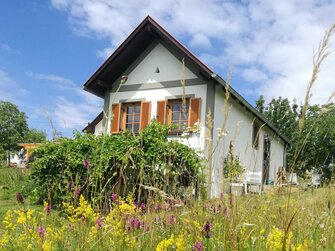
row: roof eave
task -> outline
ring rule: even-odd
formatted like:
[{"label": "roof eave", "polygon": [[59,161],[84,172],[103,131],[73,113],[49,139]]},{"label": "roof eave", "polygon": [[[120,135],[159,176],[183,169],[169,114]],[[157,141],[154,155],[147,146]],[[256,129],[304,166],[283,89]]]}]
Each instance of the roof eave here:
[{"label": "roof eave", "polygon": [[[232,95],[238,99],[248,110],[250,110],[253,115],[254,115],[261,121],[266,125],[276,134],[285,142],[290,146],[292,145],[292,142],[283,134],[269,121],[260,113],[246,100],[239,94],[230,86],[229,85],[229,90],[231,94]],[[224,79],[221,78],[218,74],[214,73],[213,72],[212,76],[219,84],[223,85],[226,90],[227,88],[227,84]]]}]

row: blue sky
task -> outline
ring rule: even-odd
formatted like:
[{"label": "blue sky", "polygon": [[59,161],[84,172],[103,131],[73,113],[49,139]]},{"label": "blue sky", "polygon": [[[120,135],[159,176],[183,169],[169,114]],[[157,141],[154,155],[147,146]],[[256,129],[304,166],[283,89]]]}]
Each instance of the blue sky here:
[{"label": "blue sky", "polygon": [[[126,37],[146,16],[150,15],[216,72],[226,79],[228,67],[232,66],[232,86],[251,103],[262,93],[269,100],[274,97],[282,96],[302,102],[311,73],[313,48],[317,48],[318,43],[326,29],[335,22],[335,1],[294,0],[270,1],[167,0],[162,1],[142,0],[137,1],[89,0],[11,1],[0,1],[0,100],[11,101],[27,114],[30,127],[45,130],[51,136],[50,119],[55,128],[66,136],[71,136],[74,129],[80,130],[100,112],[102,100],[81,90],[82,85]],[[312,97],[312,103],[324,103],[335,89],[334,76],[335,55],[331,55],[323,66],[318,82]]]}]

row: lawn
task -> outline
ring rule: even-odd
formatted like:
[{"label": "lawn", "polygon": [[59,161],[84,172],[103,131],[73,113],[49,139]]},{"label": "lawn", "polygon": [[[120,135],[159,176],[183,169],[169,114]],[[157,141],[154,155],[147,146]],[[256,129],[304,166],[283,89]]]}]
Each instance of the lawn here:
[{"label": "lawn", "polygon": [[16,192],[21,192],[25,198],[25,204],[27,208],[35,208],[33,209],[41,208],[41,206],[34,204],[29,198],[33,197],[33,193],[34,185],[28,178],[29,174],[29,170],[16,168],[0,167],[0,220],[2,220],[7,210],[12,209],[18,209],[22,206],[17,203],[16,196]]},{"label": "lawn", "polygon": [[[0,250],[183,250],[282,250],[284,239],[286,250],[335,250],[335,191],[332,187],[303,190],[295,187],[290,195],[290,188],[280,189],[269,186],[262,195],[232,196],[225,194],[220,199],[202,201],[188,200],[184,201],[156,198],[139,205],[134,204],[131,198],[123,199],[114,194],[112,211],[104,213],[90,205],[82,195],[71,203],[62,204],[62,210],[55,210],[45,203],[44,207],[33,204],[34,187],[28,176],[29,171],[25,170],[2,168],[0,172],[0,219]],[[16,202],[15,195],[17,191],[22,192],[26,199],[24,207]]]}]

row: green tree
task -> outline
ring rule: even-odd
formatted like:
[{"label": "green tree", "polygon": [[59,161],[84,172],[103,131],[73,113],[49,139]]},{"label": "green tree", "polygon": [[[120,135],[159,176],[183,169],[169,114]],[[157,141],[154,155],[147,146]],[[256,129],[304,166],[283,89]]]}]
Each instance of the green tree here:
[{"label": "green tree", "polygon": [[302,174],[307,170],[313,169],[319,173],[323,173],[326,179],[330,179],[332,175],[330,168],[334,163],[335,157],[335,108],[334,104],[330,104],[322,106],[318,105],[314,105],[307,107],[304,120],[304,126],[300,135],[299,132],[298,125],[301,115],[301,110],[295,102],[296,101],[291,102],[287,99],[281,97],[271,100],[268,105],[263,106],[264,104],[265,103],[259,102],[262,98],[261,96],[255,105],[259,105],[260,103],[263,107],[263,115],[274,125],[279,129],[279,131],[289,138],[292,143],[292,146],[287,153],[288,168],[293,166],[298,173]]},{"label": "green tree", "polygon": [[24,140],[25,143],[38,143],[45,142],[46,140],[46,133],[43,131],[39,130],[32,128],[34,129],[29,129],[26,134]]},{"label": "green tree", "polygon": [[264,110],[264,108],[265,100],[263,95],[260,95],[259,99],[257,100],[256,101],[256,108],[259,112],[263,114]]},{"label": "green tree", "polygon": [[3,152],[6,152],[18,149],[17,143],[22,142],[25,136],[28,131],[28,127],[25,113],[20,111],[17,106],[9,102],[0,101],[0,144]]}]

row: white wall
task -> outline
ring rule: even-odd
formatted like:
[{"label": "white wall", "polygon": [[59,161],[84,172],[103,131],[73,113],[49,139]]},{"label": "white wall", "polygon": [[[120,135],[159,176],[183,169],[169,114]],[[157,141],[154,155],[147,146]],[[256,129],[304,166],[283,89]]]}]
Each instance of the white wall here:
[{"label": "white wall", "polygon": [[104,134],[103,133],[103,122],[102,120],[98,122],[95,127],[94,133],[96,136]]},{"label": "white wall", "polygon": [[226,127],[228,134],[219,140],[217,128],[222,128],[224,121],[224,92],[221,87],[217,87],[215,97],[214,122],[214,130],[213,147],[214,151],[213,158],[212,175],[211,179],[212,185],[211,196],[216,197],[220,196],[223,186],[223,163],[226,156],[228,155],[230,142],[232,141],[234,146],[234,155],[238,155],[241,161],[246,168],[251,171],[262,171],[263,159],[263,142],[265,135],[268,135],[271,141],[270,164],[269,180],[275,180],[277,168],[283,165],[284,141],[279,138],[266,126],[261,127],[259,135],[259,145],[258,149],[252,147],[252,136],[254,116],[249,112],[235,100],[233,100],[231,96],[228,102],[229,109]]},{"label": "white wall", "polygon": [[[128,75],[128,79],[125,85],[131,85],[145,83],[153,83],[165,81],[180,80],[182,75],[182,63],[162,45],[158,43],[150,52]],[[184,74],[184,79],[190,79],[197,78],[196,75],[186,68]],[[160,72],[156,73],[157,66]]]}]

